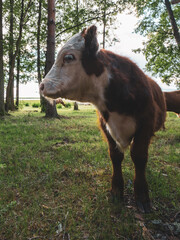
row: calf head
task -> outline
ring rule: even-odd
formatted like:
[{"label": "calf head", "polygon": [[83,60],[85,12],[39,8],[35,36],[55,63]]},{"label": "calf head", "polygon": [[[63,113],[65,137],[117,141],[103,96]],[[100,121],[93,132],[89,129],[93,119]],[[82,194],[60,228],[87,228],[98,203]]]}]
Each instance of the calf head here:
[{"label": "calf head", "polygon": [[88,91],[93,93],[94,79],[100,76],[103,71],[103,67],[102,63],[98,61],[97,56],[99,45],[97,39],[97,31],[96,26],[91,26],[91,27],[82,31],[82,32],[75,35],[62,47],[58,54],[55,62],[51,69],[45,77],[43,81],[40,86],[40,90],[43,95],[52,98],[56,98],[60,97],[67,98],[73,100],[86,101],[90,100],[85,96],[89,96]]}]

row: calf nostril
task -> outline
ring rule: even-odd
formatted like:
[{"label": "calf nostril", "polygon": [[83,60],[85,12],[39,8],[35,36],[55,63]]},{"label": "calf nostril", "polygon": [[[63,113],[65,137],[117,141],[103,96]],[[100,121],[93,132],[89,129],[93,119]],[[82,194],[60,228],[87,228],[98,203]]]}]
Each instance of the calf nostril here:
[{"label": "calf nostril", "polygon": [[43,91],[44,89],[44,83],[41,83],[40,86],[40,90]]}]

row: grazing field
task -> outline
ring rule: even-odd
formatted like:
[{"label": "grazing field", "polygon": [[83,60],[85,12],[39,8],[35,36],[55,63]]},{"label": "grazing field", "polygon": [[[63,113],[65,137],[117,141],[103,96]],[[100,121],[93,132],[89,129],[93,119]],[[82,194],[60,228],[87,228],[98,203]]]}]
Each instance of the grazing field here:
[{"label": "grazing field", "polygon": [[158,239],[163,240],[167,239],[176,240],[180,234],[180,143],[180,119],[173,113],[167,113],[166,130],[159,131],[153,139],[150,149],[147,175],[153,207],[153,213],[145,215],[141,214],[136,210],[133,195],[133,175],[134,169],[127,150],[123,164],[123,168],[125,183],[125,203],[113,202],[109,193],[112,169],[107,150],[107,144],[103,140],[97,124],[95,108],[90,105],[79,105],[79,111],[73,111],[73,108],[57,108],[61,119],[46,119],[38,107],[32,107],[32,101],[22,101],[20,110],[11,114],[0,120],[0,240],[31,240],[35,239],[68,240],[79,240],[86,239],[90,240],[141,239]]}]

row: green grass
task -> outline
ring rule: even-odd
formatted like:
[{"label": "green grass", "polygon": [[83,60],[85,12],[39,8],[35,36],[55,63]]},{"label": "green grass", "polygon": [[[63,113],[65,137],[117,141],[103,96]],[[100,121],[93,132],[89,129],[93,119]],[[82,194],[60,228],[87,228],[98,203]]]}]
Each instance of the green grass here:
[{"label": "green grass", "polygon": [[85,239],[92,240],[139,239],[148,239],[144,230],[142,222],[152,234],[157,231],[151,221],[160,219],[164,222],[170,222],[178,211],[180,205],[178,201],[180,197],[180,175],[179,169],[180,147],[180,120],[173,114],[168,113],[165,131],[159,131],[153,139],[149,151],[149,159],[147,173],[151,197],[154,209],[153,213],[140,217],[135,207],[132,186],[134,168],[127,151],[123,166],[125,182],[125,203],[112,203],[109,192],[111,181],[112,166],[108,156],[107,145],[103,140],[97,125],[96,112],[92,106],[79,106],[80,111],[64,108],[57,110],[62,117],[59,119],[46,119],[40,112],[40,108],[36,109],[32,107],[32,101],[24,101],[29,103],[29,107],[22,103],[23,109],[0,120],[0,240],[40,239]]}]

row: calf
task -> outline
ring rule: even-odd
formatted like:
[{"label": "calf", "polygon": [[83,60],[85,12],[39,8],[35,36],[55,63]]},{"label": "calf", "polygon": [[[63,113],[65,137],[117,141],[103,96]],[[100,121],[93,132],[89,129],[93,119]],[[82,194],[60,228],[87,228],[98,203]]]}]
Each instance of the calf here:
[{"label": "calf", "polygon": [[166,102],[167,110],[167,111],[171,111],[177,113],[178,117],[180,117],[180,89],[179,91],[165,92],[164,93]]},{"label": "calf", "polygon": [[55,98],[55,103],[58,104],[63,104],[61,105],[65,106],[65,104],[61,98],[57,98],[56,100]]},{"label": "calf", "polygon": [[84,102],[89,102],[95,105],[98,110],[101,127],[108,141],[110,157],[112,161],[113,167],[112,185],[111,192],[114,198],[123,198],[124,184],[121,166],[124,156],[124,151],[130,144],[131,157],[135,166],[134,189],[136,203],[140,211],[145,212],[150,212],[150,202],[145,172],[148,156],[148,148],[151,138],[157,130],[161,128],[165,120],[166,107],[163,93],[158,85],[141,71],[138,66],[127,58],[115,54],[109,51],[99,49],[96,25],[91,27],[74,36],[62,47],[52,68],[46,76],[40,86],[41,93],[46,96],[53,98],[61,97]]}]

